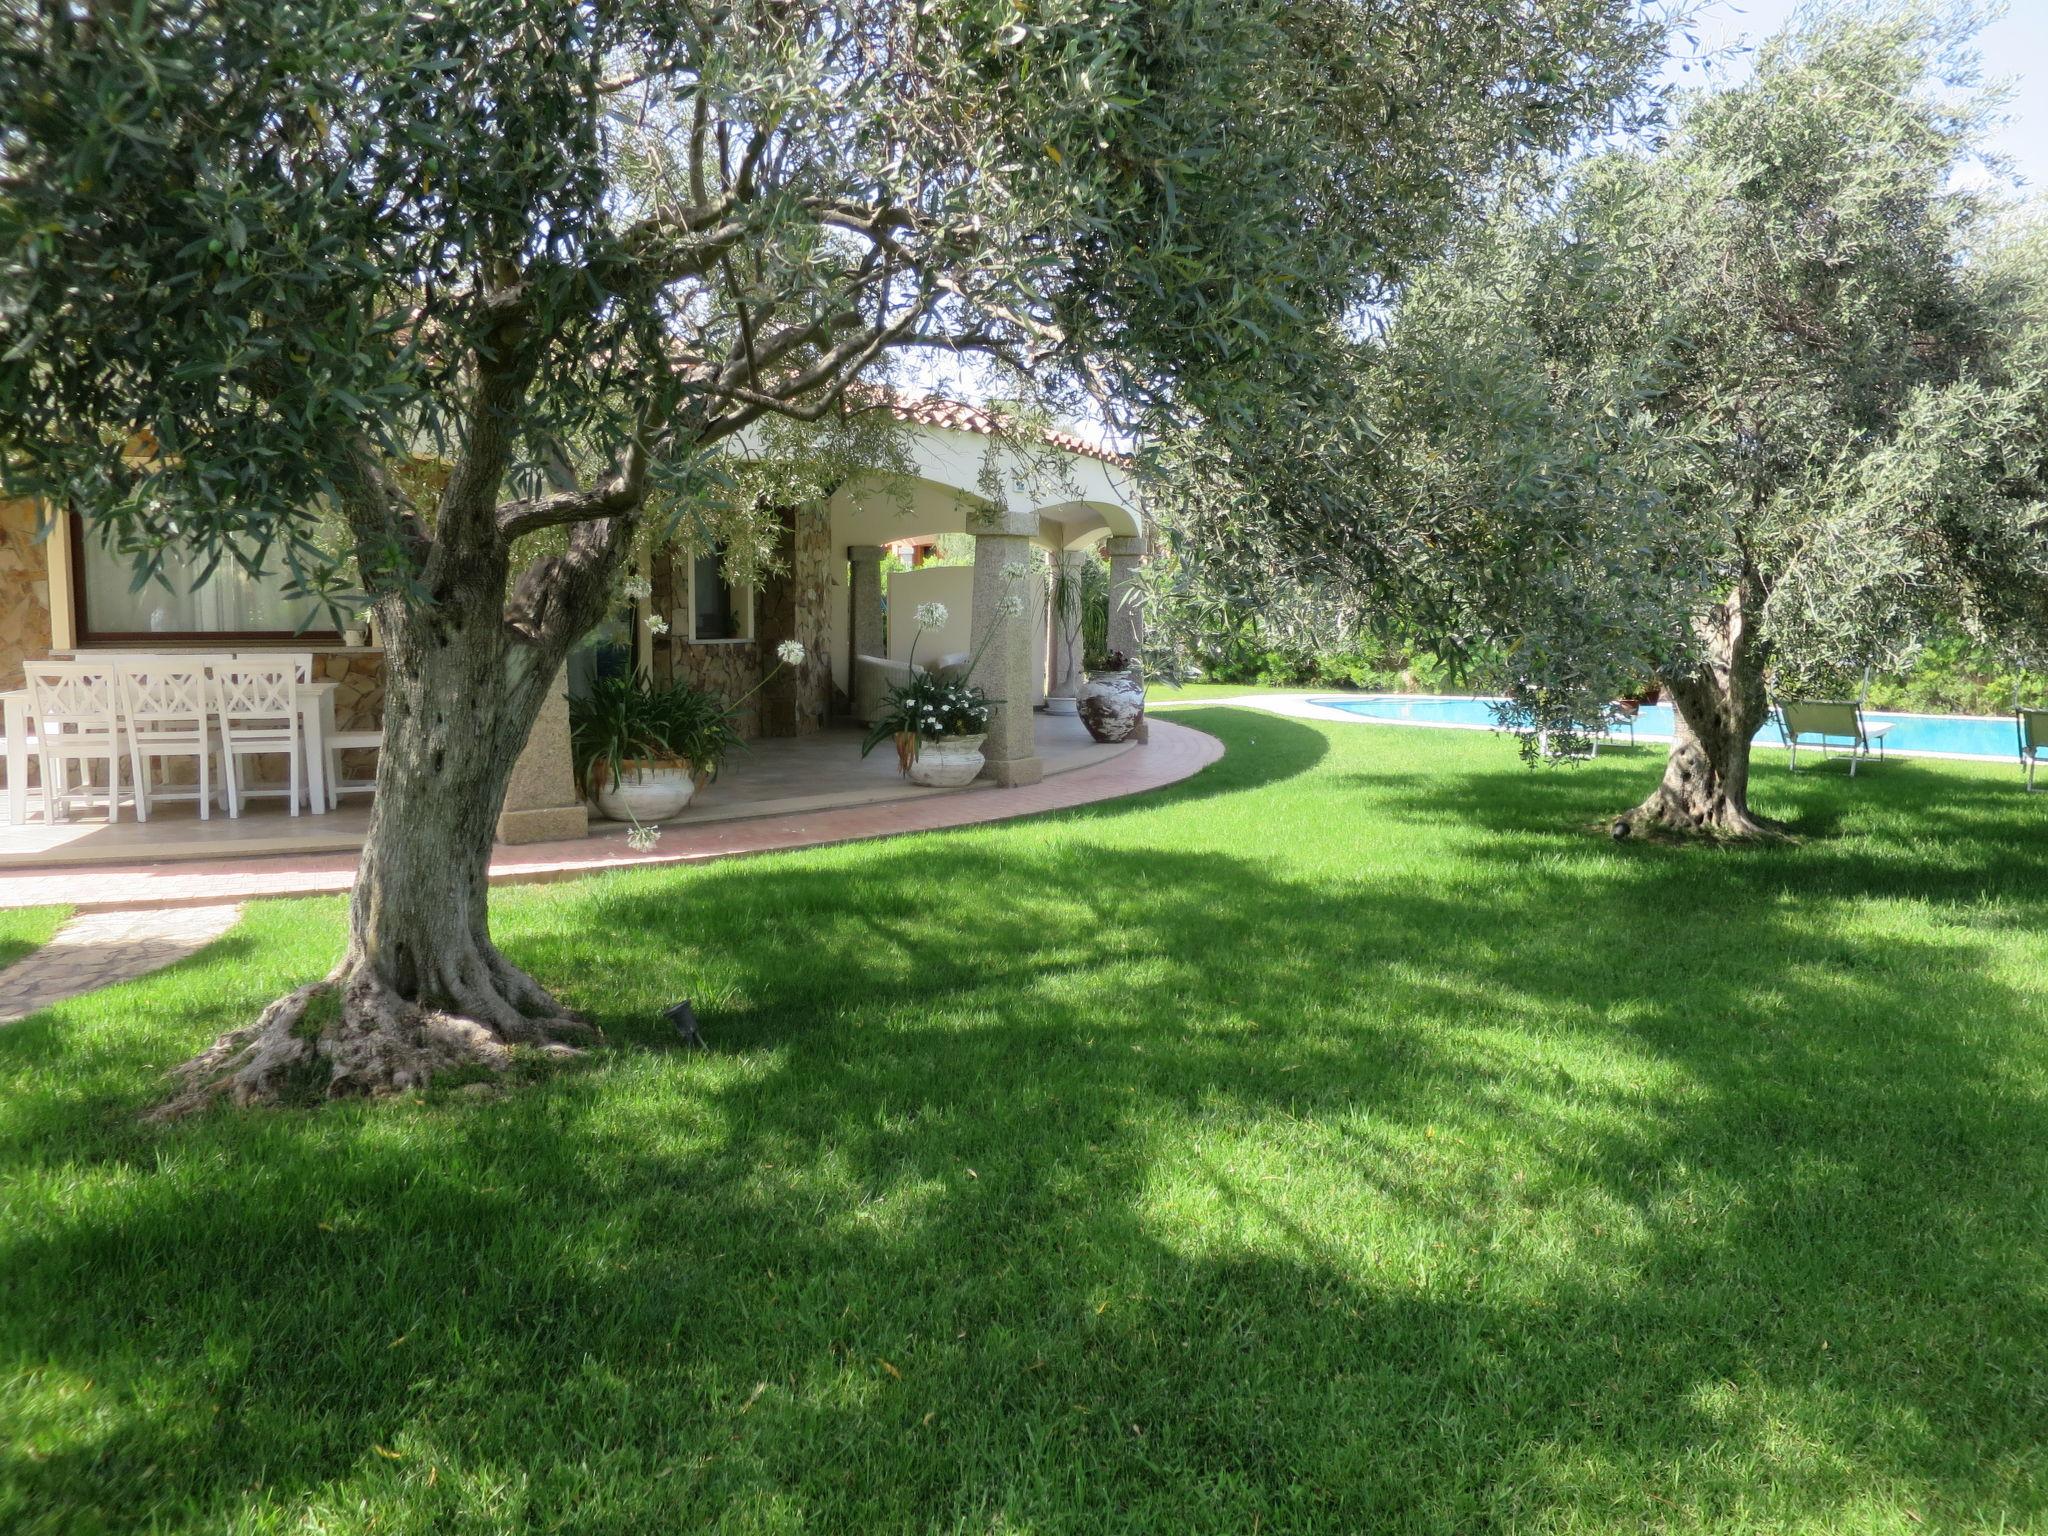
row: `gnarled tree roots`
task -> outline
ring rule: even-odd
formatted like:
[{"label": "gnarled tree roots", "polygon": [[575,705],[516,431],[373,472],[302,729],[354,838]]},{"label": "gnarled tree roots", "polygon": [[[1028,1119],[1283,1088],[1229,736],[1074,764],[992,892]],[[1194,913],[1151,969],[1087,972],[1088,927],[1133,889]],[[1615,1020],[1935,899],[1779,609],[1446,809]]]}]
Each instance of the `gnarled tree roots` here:
[{"label": "gnarled tree roots", "polygon": [[484,944],[441,969],[438,992],[450,1006],[432,1007],[406,1000],[366,965],[347,960],[329,977],[276,999],[254,1023],[223,1035],[208,1049],[173,1071],[178,1091],[150,1117],[161,1120],[183,1116],[224,1098],[237,1105],[308,1105],[332,1098],[387,1095],[425,1086],[444,1074],[460,1072],[486,1082],[509,1071],[522,1059],[572,1058],[603,1037],[597,1029],[566,1010],[525,973]]},{"label": "gnarled tree roots", "polygon": [[1780,825],[1757,816],[1725,794],[1714,792],[1673,793],[1668,783],[1610,824],[1610,833],[1618,842],[1633,837],[1649,839],[1764,843],[1789,841],[1790,834]]}]

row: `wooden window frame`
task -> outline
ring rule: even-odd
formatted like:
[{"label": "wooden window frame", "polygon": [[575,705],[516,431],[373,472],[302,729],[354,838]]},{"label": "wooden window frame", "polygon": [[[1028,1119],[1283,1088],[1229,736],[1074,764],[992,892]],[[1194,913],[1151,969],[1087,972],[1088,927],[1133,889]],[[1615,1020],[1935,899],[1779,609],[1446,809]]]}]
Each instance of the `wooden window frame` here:
[{"label": "wooden window frame", "polygon": [[116,648],[208,651],[238,645],[289,647],[341,647],[344,636],[339,629],[179,631],[166,633],[150,632],[100,632],[92,629],[88,612],[85,558],[87,552],[82,517],[75,509],[68,513],[67,522],[72,570],[71,592],[76,650]]},{"label": "wooden window frame", "polygon": [[682,632],[684,644],[707,646],[717,645],[732,646],[755,644],[758,625],[757,590],[754,583],[731,589],[744,604],[746,635],[698,639],[695,633],[698,555],[688,557]]}]

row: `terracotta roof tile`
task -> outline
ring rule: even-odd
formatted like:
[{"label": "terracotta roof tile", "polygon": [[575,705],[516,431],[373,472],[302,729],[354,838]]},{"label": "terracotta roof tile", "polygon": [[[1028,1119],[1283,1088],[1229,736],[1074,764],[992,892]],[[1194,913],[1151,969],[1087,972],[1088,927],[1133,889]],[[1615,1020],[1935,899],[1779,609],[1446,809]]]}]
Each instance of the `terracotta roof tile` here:
[{"label": "terracotta roof tile", "polygon": [[[909,396],[890,391],[880,393],[881,400],[899,420],[937,428],[955,430],[987,436],[1001,435],[1006,424],[998,414],[986,408],[933,395]],[[1045,443],[1066,452],[1118,466],[1128,466],[1129,457],[1092,443],[1072,433],[1047,428],[1039,434]]]}]

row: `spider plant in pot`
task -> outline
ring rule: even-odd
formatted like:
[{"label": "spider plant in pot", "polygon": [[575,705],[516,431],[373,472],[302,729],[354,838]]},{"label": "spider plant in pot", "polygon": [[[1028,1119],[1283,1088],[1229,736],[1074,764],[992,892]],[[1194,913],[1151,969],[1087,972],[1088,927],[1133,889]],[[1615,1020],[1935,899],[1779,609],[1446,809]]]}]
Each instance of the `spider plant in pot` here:
[{"label": "spider plant in pot", "polygon": [[1080,680],[1078,672],[1082,659],[1106,651],[1110,589],[1109,575],[1105,562],[1092,552],[1068,552],[1049,559],[1047,573],[1049,615],[1057,638],[1058,654],[1068,659],[1046,702],[1049,714],[1076,714]]},{"label": "spider plant in pot", "polygon": [[785,665],[799,665],[805,652],[799,643],[787,640],[777,648],[777,662],[749,692],[732,701],[682,680],[661,686],[640,674],[599,679],[584,696],[570,701],[572,757],[580,786],[605,817],[634,823],[635,846],[651,846],[652,839],[638,836],[652,824],[675,816],[688,805],[698,789],[716,777],[730,751],[741,743],[736,725],[741,707]]}]

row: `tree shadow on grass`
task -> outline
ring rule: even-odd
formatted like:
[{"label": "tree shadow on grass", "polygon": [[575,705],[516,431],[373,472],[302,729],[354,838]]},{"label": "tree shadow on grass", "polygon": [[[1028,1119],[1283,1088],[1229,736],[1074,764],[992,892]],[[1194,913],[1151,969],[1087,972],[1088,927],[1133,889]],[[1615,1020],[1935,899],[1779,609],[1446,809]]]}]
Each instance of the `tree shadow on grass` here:
[{"label": "tree shadow on grass", "polygon": [[[25,1152],[42,1193],[0,1233],[14,1425],[0,1440],[0,1524],[217,1530],[253,1508],[410,1528],[642,1529],[685,1521],[742,1529],[1318,1530],[1875,1524],[2039,1519],[2044,1346],[2038,996],[2015,977],[2008,935],[1943,921],[1852,935],[1835,899],[1707,901],[1696,861],[1615,858],[1558,832],[1502,827],[1549,850],[1357,890],[1214,852],[1112,843],[1100,807],[1049,848],[990,833],[594,882],[506,905],[505,944],[632,1043],[657,1044],[656,1011],[688,977],[719,1049],[707,1055],[634,1050],[491,1106],[451,1098],[366,1112],[210,1118],[163,1134],[104,1124]],[[1381,775],[1372,791],[1397,813],[1411,786]]]},{"label": "tree shadow on grass", "polygon": [[1612,846],[1604,836],[1605,820],[1642,796],[1661,766],[1604,755],[1597,763],[1555,767],[1341,775],[1339,781],[1366,797],[1371,812],[1426,823],[1453,817],[1489,834],[1468,851],[1495,864],[1513,864],[1532,853],[1576,845],[1611,871],[1678,864],[1731,900],[1777,894],[1815,898],[1849,896],[1972,900],[1998,895],[2033,901],[2048,891],[2048,805],[2031,800],[2004,775],[1894,759],[1851,778],[1818,770],[1762,772],[1752,779],[1752,805],[1799,836],[1798,844],[1704,848],[1651,841]]}]

